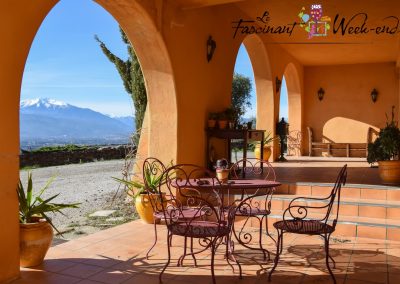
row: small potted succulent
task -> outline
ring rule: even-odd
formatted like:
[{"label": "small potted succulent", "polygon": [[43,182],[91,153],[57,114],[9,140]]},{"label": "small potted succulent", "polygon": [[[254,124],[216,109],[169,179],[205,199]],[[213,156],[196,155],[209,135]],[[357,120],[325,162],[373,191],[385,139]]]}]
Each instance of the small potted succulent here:
[{"label": "small potted succulent", "polygon": [[222,183],[226,183],[228,180],[230,170],[228,161],[225,159],[220,159],[216,161],[216,165],[215,167],[218,180],[222,182]]},{"label": "small potted succulent", "polygon": [[368,148],[368,152],[367,161],[372,164],[372,163],[377,162],[378,163],[379,171],[380,176],[384,184],[400,184],[400,162],[399,158],[400,152],[400,130],[398,126],[398,122],[394,121],[394,105],[392,108],[392,115],[390,123],[388,119],[385,128],[381,129],[377,138],[373,143],[369,143]]},{"label": "small potted succulent", "polygon": [[52,182],[54,178],[49,179],[44,187],[36,192],[33,191],[32,173],[28,172],[28,183],[25,191],[25,189],[20,179],[17,191],[19,202],[20,236],[20,265],[23,267],[27,267],[36,266],[41,264],[50,246],[53,239],[53,227],[59,234],[59,232],[52,222],[47,213],[62,213],[61,210],[68,208],[78,208],[79,203],[68,204],[54,203],[52,202],[59,194],[54,195],[45,199],[43,195]]}]

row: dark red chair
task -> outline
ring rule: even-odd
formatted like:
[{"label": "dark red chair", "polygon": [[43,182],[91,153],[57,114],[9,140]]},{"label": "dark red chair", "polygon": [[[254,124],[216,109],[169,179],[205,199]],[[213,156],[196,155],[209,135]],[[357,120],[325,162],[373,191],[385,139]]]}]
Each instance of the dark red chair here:
[{"label": "dark red chair", "polygon": [[[171,240],[174,235],[185,237],[184,255],[180,259],[181,263],[186,254],[186,239],[189,237],[193,245],[193,239],[198,239],[202,247],[196,252],[192,244],[190,254],[195,260],[195,255],[207,249],[211,249],[211,272],[213,283],[216,283],[214,271],[214,257],[217,249],[224,241],[226,258],[229,265],[233,268],[229,261],[232,256],[230,253],[232,244],[229,237],[234,219],[234,209],[226,211],[223,205],[223,194],[219,180],[215,178],[213,173],[206,169],[195,165],[182,164],[173,166],[167,169],[164,174],[166,179],[165,190],[170,199],[162,203],[162,209],[164,220],[167,226],[168,232],[167,238],[168,256],[167,263],[160,273],[159,278],[161,283],[163,273],[169,265],[171,260]],[[191,218],[180,218],[185,215],[185,210],[192,210],[192,214]],[[241,268],[239,263],[235,260],[239,268],[241,278]]]},{"label": "dark red chair", "polygon": [[[276,256],[275,255],[274,265],[269,274],[269,281],[271,281],[271,277],[278,264],[283,247],[283,235],[286,233],[291,233],[309,235],[319,235],[324,239],[324,243],[326,264],[328,270],[335,284],[336,284],[336,280],[329,263],[329,259],[331,259],[335,268],[335,262],[329,253],[329,243],[331,234],[335,231],[339,213],[341,186],[346,184],[347,170],[347,164],[340,171],[335,184],[329,196],[325,198],[297,197],[293,199],[289,204],[288,208],[283,212],[283,220],[274,223],[273,225],[276,229],[278,234]],[[314,211],[321,211],[323,218],[313,218],[308,216],[310,209]],[[307,201],[314,202],[312,203],[320,202],[321,206],[313,205],[305,205]]]},{"label": "dark red chair", "polygon": [[[151,206],[153,210],[154,238],[154,243],[149,249],[146,255],[147,260],[151,251],[155,246],[158,240],[157,229],[157,223],[164,218],[163,208],[161,205],[161,200],[167,200],[171,199],[169,195],[168,197],[164,191],[162,199],[160,197],[159,192],[159,188],[165,184],[166,180],[163,175],[166,170],[165,165],[157,158],[150,157],[145,159],[143,163],[142,172],[143,178],[143,182],[147,195],[147,199]],[[182,214],[179,218],[183,219],[188,218],[190,219],[195,217],[196,211],[190,208],[187,208],[182,211]],[[159,182],[152,182],[145,176],[150,176],[154,180],[159,180]],[[183,261],[183,257],[182,259],[178,264]]]},{"label": "dark red chair", "polygon": [[[235,202],[240,204],[237,209],[235,215],[239,217],[245,218],[244,224],[239,231],[233,230],[236,238],[240,244],[249,249],[254,250],[260,250],[263,254],[264,260],[268,257],[270,260],[270,254],[268,250],[264,248],[262,243],[263,235],[263,227],[265,224],[265,231],[267,236],[275,242],[269,233],[268,228],[268,216],[271,212],[271,200],[275,189],[271,187],[266,194],[260,192],[260,196],[252,197],[243,192],[240,198]],[[272,181],[276,180],[275,172],[272,166],[269,162],[255,158],[246,158],[235,163],[230,170],[231,179],[241,179],[244,171],[245,177],[249,179],[254,178],[263,179]],[[250,219],[257,220],[259,224],[258,241],[258,247],[250,246],[253,236],[244,230]],[[252,193],[252,195],[258,195],[256,194]]]}]

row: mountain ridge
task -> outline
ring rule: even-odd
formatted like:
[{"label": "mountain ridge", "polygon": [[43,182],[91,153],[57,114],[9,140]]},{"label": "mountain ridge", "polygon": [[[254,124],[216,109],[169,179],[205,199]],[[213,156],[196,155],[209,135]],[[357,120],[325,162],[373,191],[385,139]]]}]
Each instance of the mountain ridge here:
[{"label": "mountain ridge", "polygon": [[135,129],[133,116],[129,126],[129,119],[125,117],[124,122],[88,108],[82,108],[68,104],[64,102],[46,98],[40,98],[31,100],[23,100],[20,104],[20,129],[21,145],[28,144],[34,144],[38,140],[42,145],[47,140],[51,143],[59,144],[72,143],[70,142],[86,144],[87,141],[94,141],[98,140],[101,143],[116,142],[120,143],[124,141],[128,142],[130,136]]}]

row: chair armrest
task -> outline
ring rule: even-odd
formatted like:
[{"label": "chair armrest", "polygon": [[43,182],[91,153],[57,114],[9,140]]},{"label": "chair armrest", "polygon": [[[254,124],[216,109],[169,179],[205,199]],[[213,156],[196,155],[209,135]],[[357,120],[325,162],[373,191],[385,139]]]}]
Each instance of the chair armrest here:
[{"label": "chair armrest", "polygon": [[288,220],[287,216],[291,219],[298,220],[302,220],[308,217],[309,209],[323,209],[327,208],[330,204],[329,202],[318,205],[297,204],[293,204],[296,202],[301,200],[306,202],[309,201],[321,201],[330,200],[328,199],[332,196],[329,196],[325,198],[313,198],[299,197],[294,199],[290,202],[288,207],[285,210],[283,214],[283,219],[284,221]]},{"label": "chair armrest", "polygon": [[305,202],[310,201],[320,201],[329,200],[331,197],[331,195],[328,196],[324,198],[307,197],[298,197],[291,200],[288,207],[294,206],[293,203],[296,202],[300,201],[301,200]]}]

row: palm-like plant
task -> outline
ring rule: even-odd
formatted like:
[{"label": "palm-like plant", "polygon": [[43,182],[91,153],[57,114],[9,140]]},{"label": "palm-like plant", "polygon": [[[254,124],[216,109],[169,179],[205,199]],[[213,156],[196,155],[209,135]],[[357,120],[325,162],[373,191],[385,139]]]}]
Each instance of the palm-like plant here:
[{"label": "palm-like plant", "polygon": [[47,220],[52,227],[59,233],[59,232],[50,219],[47,214],[48,212],[54,213],[56,212],[64,215],[60,210],[67,208],[78,208],[80,203],[65,204],[61,203],[52,203],[51,201],[56,198],[60,194],[57,194],[46,199],[42,198],[43,193],[47,190],[49,186],[53,181],[54,177],[50,178],[45,185],[36,195],[33,191],[32,174],[30,171],[28,174],[28,181],[26,191],[20,179],[19,184],[17,190],[19,202],[19,215],[20,223],[34,223],[43,218]]},{"label": "palm-like plant", "polygon": [[[132,180],[118,179],[120,178],[113,177],[113,179],[123,184],[127,187],[127,194],[132,197],[136,197],[141,194],[148,192],[153,194],[157,194],[159,186],[165,183],[166,179],[161,168],[158,165],[154,164],[150,167],[145,169],[144,172],[143,180],[134,177]],[[171,164],[172,166],[172,161]]]}]

